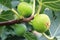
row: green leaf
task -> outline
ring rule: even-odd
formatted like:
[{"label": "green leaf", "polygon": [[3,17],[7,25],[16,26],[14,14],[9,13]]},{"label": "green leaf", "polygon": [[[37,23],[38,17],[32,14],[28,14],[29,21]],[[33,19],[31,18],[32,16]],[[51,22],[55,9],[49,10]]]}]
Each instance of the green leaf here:
[{"label": "green leaf", "polygon": [[[60,27],[60,15],[59,17],[60,14],[57,13],[56,15],[57,17],[51,24],[50,30],[51,36],[55,36],[54,37],[58,35],[60,36],[60,31],[59,33]],[[57,14],[58,14],[58,15],[57,16]]]},{"label": "green leaf", "polygon": [[[12,1],[11,4],[12,4],[12,8],[16,8],[17,6],[20,2],[18,1]],[[15,5],[14,6],[14,4],[15,4]]]},{"label": "green leaf", "polygon": [[42,5],[51,9],[56,11],[60,11],[60,0],[42,0],[42,2],[40,2]]},{"label": "green leaf", "polygon": [[1,38],[1,34],[4,32],[5,26],[0,26],[0,36]]},{"label": "green leaf", "polygon": [[59,0],[42,0],[42,2],[50,2],[57,1]]},{"label": "green leaf", "polygon": [[14,14],[13,16],[14,13],[10,10],[6,10],[8,11],[3,11],[0,15],[0,22],[5,21],[11,20],[14,19]]},{"label": "green leaf", "polygon": [[1,40],[6,40],[4,39],[8,36],[5,34],[6,30],[5,32],[6,28],[5,30],[6,26],[0,26],[0,34]]},{"label": "green leaf", "polygon": [[38,40],[49,40],[44,36],[40,36],[42,37],[38,38]]},{"label": "green leaf", "polygon": [[0,0],[0,4],[1,4],[9,8],[11,8],[11,1],[13,0]]},{"label": "green leaf", "polygon": [[27,40],[37,40],[37,37],[32,33],[28,32],[24,35]]},{"label": "green leaf", "polygon": [[60,36],[55,37],[58,39],[56,40],[60,40]]},{"label": "green leaf", "polygon": [[[56,31],[55,31],[54,36],[60,36],[60,12],[55,12],[55,14],[57,16],[56,20],[58,21],[56,22],[57,24],[56,25],[58,24],[58,26],[56,26],[57,28],[56,28]],[[58,23],[57,22],[58,22]]]},{"label": "green leaf", "polygon": [[48,29],[45,33],[48,35],[50,35],[50,33]]}]

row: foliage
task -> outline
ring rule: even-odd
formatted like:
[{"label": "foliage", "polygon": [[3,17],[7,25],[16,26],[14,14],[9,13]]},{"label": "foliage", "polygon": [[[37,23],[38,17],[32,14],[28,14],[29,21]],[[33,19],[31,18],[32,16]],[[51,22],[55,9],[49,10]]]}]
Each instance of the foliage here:
[{"label": "foliage", "polygon": [[[0,40],[60,40],[60,0],[0,0]],[[38,32],[36,30],[34,30],[33,26],[32,26],[30,21],[33,20],[34,18],[31,18],[31,17],[36,16],[35,14],[45,14],[48,15],[51,21],[51,24],[49,30],[47,30],[46,32],[43,33]],[[18,11],[17,11],[18,4],[20,4],[21,2],[25,2],[28,3],[30,6],[32,6],[32,14],[31,14],[31,17],[28,17],[26,18],[24,16],[20,16]],[[16,26],[18,27],[19,26],[21,30],[21,27],[20,26],[21,26],[21,23],[24,24],[23,26],[26,26],[28,28],[26,29],[26,33],[23,33],[23,35],[22,36],[19,36],[14,32],[15,29],[12,27],[15,26],[15,24],[17,24]],[[29,9],[26,10],[29,11]],[[13,20],[13,22],[11,22]],[[18,24],[20,24],[20,26]],[[2,26],[1,23],[2,23]],[[6,22],[8,22],[6,23]],[[5,23],[3,24],[3,23]],[[24,10],[23,10],[24,11]],[[18,20],[19,20],[19,21]],[[5,25],[6,24],[6,25]],[[12,25],[11,24],[12,24]],[[37,24],[38,25],[38,24]],[[43,26],[43,25],[42,25]]]}]

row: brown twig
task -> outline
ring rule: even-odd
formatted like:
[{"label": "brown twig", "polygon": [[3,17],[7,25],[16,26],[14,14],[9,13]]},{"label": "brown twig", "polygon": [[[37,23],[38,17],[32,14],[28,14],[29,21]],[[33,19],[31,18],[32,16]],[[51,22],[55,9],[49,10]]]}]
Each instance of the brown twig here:
[{"label": "brown twig", "polygon": [[8,25],[12,25],[18,23],[27,22],[31,21],[34,17],[35,16],[32,16],[28,18],[24,18],[17,20],[18,19],[14,20],[11,20],[3,22],[0,22],[0,26]]}]

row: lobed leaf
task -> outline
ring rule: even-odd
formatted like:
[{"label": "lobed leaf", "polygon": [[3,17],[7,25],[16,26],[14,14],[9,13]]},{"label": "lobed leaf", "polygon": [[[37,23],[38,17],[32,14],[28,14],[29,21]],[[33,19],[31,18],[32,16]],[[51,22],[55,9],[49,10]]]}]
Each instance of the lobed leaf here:
[{"label": "lobed leaf", "polygon": [[0,0],[0,4],[1,4],[9,8],[11,8],[11,1],[13,0]]},{"label": "lobed leaf", "polygon": [[60,11],[60,0],[42,0],[42,2],[39,2],[45,7],[47,7],[51,9],[56,11]]}]

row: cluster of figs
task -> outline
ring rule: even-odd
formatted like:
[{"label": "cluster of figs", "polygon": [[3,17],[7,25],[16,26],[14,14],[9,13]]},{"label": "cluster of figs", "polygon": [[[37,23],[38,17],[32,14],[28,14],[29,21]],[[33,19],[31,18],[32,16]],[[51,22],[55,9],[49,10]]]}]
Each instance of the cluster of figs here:
[{"label": "cluster of figs", "polygon": [[[33,28],[35,30],[38,32],[42,33],[47,31],[49,29],[50,25],[50,17],[49,19],[48,15],[44,14],[37,14],[39,15],[35,15],[34,17],[35,18],[30,21]],[[30,17],[32,13],[32,5],[28,3],[24,2],[22,2],[18,4],[17,9],[19,15],[25,17]],[[22,24],[15,24],[14,29],[14,30],[16,34],[21,36],[22,35],[27,31],[27,28],[25,24],[21,23]]]}]

